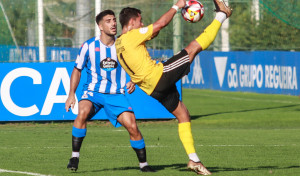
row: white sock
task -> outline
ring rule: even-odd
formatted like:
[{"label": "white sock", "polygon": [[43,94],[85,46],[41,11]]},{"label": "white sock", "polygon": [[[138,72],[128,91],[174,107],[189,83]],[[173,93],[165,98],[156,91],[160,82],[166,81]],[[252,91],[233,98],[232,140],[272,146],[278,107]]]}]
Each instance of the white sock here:
[{"label": "white sock", "polygon": [[219,21],[221,23],[223,23],[226,19],[226,14],[222,12],[217,12],[216,15],[215,19]]},{"label": "white sock", "polygon": [[148,163],[146,162],[142,163],[139,163],[140,167],[141,168],[142,168],[148,165]]},{"label": "white sock", "polygon": [[190,160],[194,161],[195,162],[200,162],[200,160],[197,155],[196,153],[192,153],[188,155]]},{"label": "white sock", "polygon": [[79,158],[79,154],[80,156],[79,152],[72,152],[72,157],[76,157]]}]

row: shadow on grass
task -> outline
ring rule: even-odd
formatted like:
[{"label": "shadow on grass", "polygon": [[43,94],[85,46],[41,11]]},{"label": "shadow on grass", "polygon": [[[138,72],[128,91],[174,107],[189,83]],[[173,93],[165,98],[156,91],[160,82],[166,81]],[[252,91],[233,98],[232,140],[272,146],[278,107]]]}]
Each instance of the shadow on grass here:
[{"label": "shadow on grass", "polygon": [[284,108],[288,108],[298,106],[300,106],[299,104],[294,104],[296,105],[291,105],[279,106],[275,107],[261,108],[251,109],[232,111],[224,112],[220,112],[208,114],[200,115],[193,115],[192,114],[191,119],[196,119],[209,116],[215,115],[226,114],[233,113],[248,112],[255,111],[266,110],[277,109]]},{"label": "shadow on grass", "polygon": [[221,172],[232,171],[240,171],[257,170],[270,170],[268,171],[277,170],[288,169],[292,169],[296,168],[296,169],[300,168],[300,166],[289,166],[285,167],[273,166],[259,166],[257,167],[240,168],[236,168],[220,167],[208,167],[209,170],[213,173]]},{"label": "shadow on grass", "polygon": [[[252,167],[240,168],[220,167],[207,167],[207,169],[211,171],[213,173],[223,172],[234,171],[239,171],[258,170],[267,170],[272,171],[272,170],[291,169],[300,168],[300,166],[289,166],[285,167],[273,166],[259,166],[257,167]],[[172,164],[170,165],[151,165],[152,168],[159,172],[159,171],[169,168],[177,170],[181,172],[189,172],[186,167],[186,164]],[[118,167],[114,168],[111,168],[95,170],[87,171],[83,171],[75,172],[79,174],[82,173],[87,173],[111,171],[123,171],[134,170],[139,171],[139,168],[137,167]]]},{"label": "shadow on grass", "polygon": [[[173,164],[169,165],[150,165],[153,169],[157,171],[164,170],[166,168],[170,168],[181,171],[186,171],[186,164]],[[86,173],[97,172],[114,171],[123,171],[134,170],[139,171],[139,167],[118,167],[116,168],[111,168],[95,170],[87,171],[78,171],[75,173]]]}]

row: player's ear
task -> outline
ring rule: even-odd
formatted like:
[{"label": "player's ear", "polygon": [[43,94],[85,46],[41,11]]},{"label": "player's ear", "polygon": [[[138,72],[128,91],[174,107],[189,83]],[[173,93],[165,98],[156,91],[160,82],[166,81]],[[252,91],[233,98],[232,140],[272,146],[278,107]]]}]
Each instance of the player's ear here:
[{"label": "player's ear", "polygon": [[133,27],[135,23],[135,18],[131,18],[129,21],[128,26]]},{"label": "player's ear", "polygon": [[128,24],[123,27],[127,28],[127,31],[129,31],[134,28],[133,27],[134,21],[132,17],[128,22]]},{"label": "player's ear", "polygon": [[101,21],[100,23],[99,21],[98,26],[101,32],[103,29],[103,27]]}]

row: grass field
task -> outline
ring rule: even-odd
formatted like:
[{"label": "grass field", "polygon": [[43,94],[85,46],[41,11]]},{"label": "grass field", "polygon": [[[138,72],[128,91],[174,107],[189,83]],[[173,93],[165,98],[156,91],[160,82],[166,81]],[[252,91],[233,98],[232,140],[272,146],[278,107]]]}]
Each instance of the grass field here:
[{"label": "grass field", "polygon": [[[288,175],[295,176],[300,175],[300,97],[279,95],[267,95],[250,93],[224,92],[205,90],[183,89],[183,100],[190,111],[192,119],[192,128],[196,149],[200,158],[211,172],[215,175],[226,176],[259,176],[272,175],[283,176]],[[122,127],[117,129],[105,122],[96,121],[89,123],[87,136],[84,141],[81,152],[79,168],[76,173],[68,171],[66,167],[71,154],[71,122],[51,123],[14,123],[0,124],[0,175],[15,176],[35,174],[39,176],[45,175],[60,176],[96,176],[100,175],[107,176],[133,176],[142,175],[165,176],[182,176],[197,175],[192,172],[186,171],[187,157],[178,136],[176,120],[167,121],[138,121],[138,125],[146,141],[148,161],[159,172],[153,173],[141,173],[138,169],[138,162],[134,152],[130,146],[126,130]],[[10,173],[7,171],[20,171]]]}]

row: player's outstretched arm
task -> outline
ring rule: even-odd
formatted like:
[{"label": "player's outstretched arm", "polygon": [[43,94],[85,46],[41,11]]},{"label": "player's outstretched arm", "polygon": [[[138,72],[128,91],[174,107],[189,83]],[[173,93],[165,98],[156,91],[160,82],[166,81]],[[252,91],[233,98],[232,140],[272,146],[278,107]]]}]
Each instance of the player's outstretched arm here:
[{"label": "player's outstretched arm", "polygon": [[[177,10],[174,9],[176,8],[172,8],[170,9],[164,14],[155,22],[153,24],[153,32],[152,37],[153,39],[157,35],[159,31],[170,23],[177,11]],[[186,3],[186,1],[184,0],[178,0],[176,4],[174,5],[177,6],[179,10],[180,9],[184,7]]]},{"label": "player's outstretched arm", "polygon": [[80,70],[76,68],[74,68],[72,72],[70,83],[70,90],[68,96],[68,98],[65,104],[65,108],[68,113],[70,106],[73,110],[74,107],[76,102],[75,95],[76,90],[80,81],[81,75],[81,70]]}]

